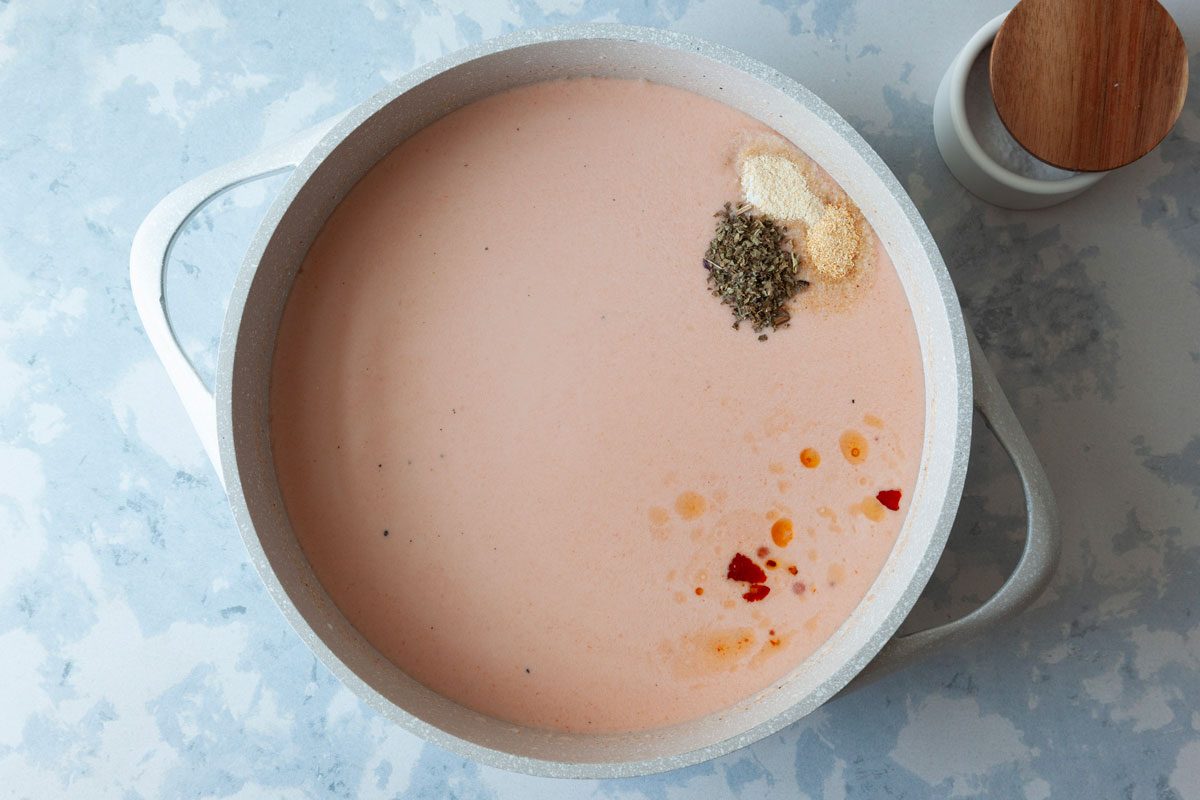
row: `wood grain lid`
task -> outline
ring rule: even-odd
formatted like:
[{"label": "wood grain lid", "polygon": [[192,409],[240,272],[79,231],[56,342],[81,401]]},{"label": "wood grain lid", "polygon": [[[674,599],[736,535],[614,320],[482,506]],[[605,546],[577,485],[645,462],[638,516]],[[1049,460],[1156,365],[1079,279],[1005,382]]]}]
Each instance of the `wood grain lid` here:
[{"label": "wood grain lid", "polygon": [[990,59],[990,85],[1000,118],[1014,138],[1034,156],[1054,166],[1075,171],[1105,171],[1130,163],[1153,149],[1173,127],[1183,107],[1188,79],[1187,47],[1175,22],[1157,0],[1021,0],[1008,16],[995,37]]}]

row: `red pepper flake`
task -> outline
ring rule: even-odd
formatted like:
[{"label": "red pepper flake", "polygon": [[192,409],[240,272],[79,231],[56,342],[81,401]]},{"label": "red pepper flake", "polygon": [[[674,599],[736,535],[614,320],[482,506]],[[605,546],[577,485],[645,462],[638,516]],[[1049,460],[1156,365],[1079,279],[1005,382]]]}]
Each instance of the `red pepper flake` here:
[{"label": "red pepper flake", "polygon": [[769,548],[765,546],[760,546],[756,552],[758,557],[762,558],[766,557],[769,553]]},{"label": "red pepper flake", "polygon": [[790,574],[794,575],[798,575],[798,568],[794,565],[790,565],[787,569]]},{"label": "red pepper flake", "polygon": [[876,497],[880,504],[893,511],[898,511],[901,497],[901,490],[884,490],[879,492]]},{"label": "red pepper flake", "polygon": [[805,592],[807,587],[803,582],[797,582],[793,584],[793,590],[795,594],[802,596]]},{"label": "red pepper flake", "polygon": [[773,559],[768,559],[765,563],[766,567],[772,569],[776,568],[778,566],[777,562]]},{"label": "red pepper flake", "polygon": [[770,590],[768,586],[760,584],[755,584],[750,586],[749,590],[742,595],[743,599],[748,602],[756,602],[762,600],[769,594]]},{"label": "red pepper flake", "polygon": [[766,579],[766,572],[748,557],[738,552],[730,561],[727,572],[727,579],[755,584],[763,583]]},{"label": "red pepper flake", "polygon": [[699,587],[695,587],[694,591],[695,595],[700,596],[704,595],[704,590],[703,588],[698,586]]}]

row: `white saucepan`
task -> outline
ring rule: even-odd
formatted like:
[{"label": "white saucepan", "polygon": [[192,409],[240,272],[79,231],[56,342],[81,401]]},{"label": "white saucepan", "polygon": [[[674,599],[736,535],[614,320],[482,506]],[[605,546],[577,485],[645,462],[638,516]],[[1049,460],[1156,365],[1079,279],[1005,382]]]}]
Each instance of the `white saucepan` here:
[{"label": "white saucepan", "polygon": [[[1056,510],[1042,468],[964,322],[947,269],[920,215],[884,162],[842,118],[802,85],[736,52],[667,32],[609,25],[584,25],[520,32],[441,59],[414,72],[347,113],[277,147],[214,170],[173,192],[152,211],[135,236],[131,258],[132,285],[139,314],[225,486],[249,555],[285,616],[321,661],[366,703],[408,730],[477,761],[515,771],[565,777],[639,775],[689,765],[747,745],[797,720],[846,688],[912,661],[924,653],[982,631],[1030,604],[1050,579],[1059,546]],[[639,78],[676,86],[725,103],[775,128],[818,162],[854,199],[893,257],[914,315],[924,364],[926,409],[922,460],[910,510],[889,559],[862,604],[814,655],[766,691],[723,711],[674,727],[630,734],[567,734],[529,728],[480,715],[426,688],[380,655],[346,619],[317,581],[292,532],[276,480],[268,427],[268,388],[274,344],[288,291],[309,247],[338,202],[372,166],[410,135],[464,104],[518,85],[577,76]],[[957,510],[967,467],[973,406],[985,416],[1021,474],[1027,501],[1028,532],[1024,553],[1008,581],[986,604],[965,618],[908,636],[894,636],[939,561]],[[257,232],[237,278],[222,333],[215,391],[206,389],[173,337],[162,300],[162,272],[178,231],[204,203],[227,188],[293,167],[294,171]]]}]

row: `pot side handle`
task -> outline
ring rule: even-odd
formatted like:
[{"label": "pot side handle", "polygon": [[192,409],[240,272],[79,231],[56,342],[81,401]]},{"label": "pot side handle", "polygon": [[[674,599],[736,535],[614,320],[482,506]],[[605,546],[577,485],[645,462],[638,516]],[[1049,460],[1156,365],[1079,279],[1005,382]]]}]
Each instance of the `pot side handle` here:
[{"label": "pot side handle", "polygon": [[131,289],[137,311],[147,335],[182,403],[222,484],[224,480],[220,464],[214,399],[180,345],[168,319],[163,293],[164,273],[179,232],[206,205],[221,194],[246,183],[278,174],[296,166],[342,116],[337,115],[305,130],[278,144],[216,168],[189,181],[168,194],[149,212],[134,236],[130,256]]},{"label": "pot side handle", "polygon": [[1023,552],[1014,570],[999,590],[979,608],[959,619],[911,634],[893,637],[843,691],[855,689],[908,665],[940,649],[980,635],[992,626],[1022,611],[1041,595],[1053,575],[1059,555],[1061,535],[1056,504],[1044,469],[969,326],[967,332],[971,357],[975,404],[982,417],[1015,466],[1022,484],[1027,514],[1027,533]]}]

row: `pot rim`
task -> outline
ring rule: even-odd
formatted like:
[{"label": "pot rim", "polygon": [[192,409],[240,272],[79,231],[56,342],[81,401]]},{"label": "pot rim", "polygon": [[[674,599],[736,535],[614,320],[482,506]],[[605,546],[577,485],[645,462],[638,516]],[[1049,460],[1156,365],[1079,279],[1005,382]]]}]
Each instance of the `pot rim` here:
[{"label": "pot rim", "polygon": [[[478,762],[506,770],[553,777],[604,778],[645,775],[699,763],[736,750],[788,726],[831,698],[856,676],[890,639],[920,596],[943,551],[961,496],[971,435],[972,387],[966,330],[951,279],[932,236],[912,202],[888,167],[866,141],[830,107],[798,82],[738,52],[688,36],[660,30],[613,24],[580,24],[519,31],[461,50],[418,68],[354,108],[328,132],[293,172],[256,232],[233,287],[221,336],[215,392],[220,459],[231,506],[249,556],[284,616],[313,653],[343,683],[375,710],[423,739]],[[953,450],[945,477],[941,506],[934,511],[937,521],[918,563],[899,598],[861,646],[805,698],[772,717],[731,736],[685,752],[639,760],[574,762],[521,755],[473,742],[428,723],[384,696],[343,661],[302,614],[280,580],[257,532],[240,475],[234,416],[235,359],[246,305],[258,267],[280,223],[304,187],[335,149],[378,111],[422,83],[452,69],[487,56],[532,45],[581,41],[608,40],[650,45],[694,54],[741,72],[809,109],[847,143],[900,207],[928,262],[916,269],[930,269],[948,326],[949,346],[956,385],[953,414]],[[926,335],[919,331],[928,388],[931,365],[926,349]],[[923,476],[929,461],[927,431],[921,460]],[[916,510],[915,499],[900,536],[904,535]]]}]

